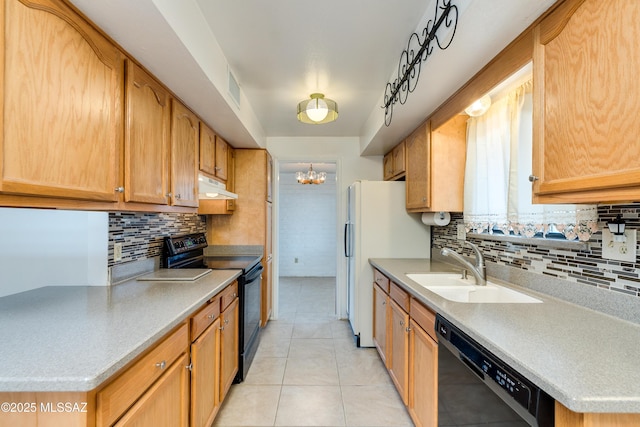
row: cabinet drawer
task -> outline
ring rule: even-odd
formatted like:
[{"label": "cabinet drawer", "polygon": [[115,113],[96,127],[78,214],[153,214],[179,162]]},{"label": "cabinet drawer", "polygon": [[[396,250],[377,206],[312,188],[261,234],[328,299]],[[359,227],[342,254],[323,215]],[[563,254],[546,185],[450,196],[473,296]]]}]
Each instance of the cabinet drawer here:
[{"label": "cabinet drawer", "polygon": [[412,296],[410,306],[410,317],[423,329],[437,342],[438,341],[436,332],[435,331],[435,313],[423,305],[414,298]]},{"label": "cabinet drawer", "polygon": [[238,295],[238,283],[239,282],[235,281],[221,292],[221,311],[224,311],[233,301]]},{"label": "cabinet drawer", "polygon": [[216,296],[191,318],[191,340],[194,341],[198,338],[203,331],[219,317],[220,313],[220,297]]},{"label": "cabinet drawer", "polygon": [[389,294],[394,301],[407,312],[409,312],[409,294],[401,288],[395,283],[391,281]]},{"label": "cabinet drawer", "polygon": [[152,385],[179,356],[185,352],[189,344],[187,323],[183,323],[178,329],[157,345],[141,359],[107,385],[104,389],[97,393],[97,427],[103,427],[110,426]]},{"label": "cabinet drawer", "polygon": [[389,279],[386,276],[376,269],[374,269],[374,281],[387,293],[389,293],[390,283]]}]

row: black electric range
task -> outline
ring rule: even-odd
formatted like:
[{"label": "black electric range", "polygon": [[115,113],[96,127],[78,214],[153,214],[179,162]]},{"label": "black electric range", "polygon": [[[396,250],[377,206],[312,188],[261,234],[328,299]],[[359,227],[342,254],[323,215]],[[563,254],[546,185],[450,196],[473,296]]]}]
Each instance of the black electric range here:
[{"label": "black electric range", "polygon": [[182,235],[165,237],[165,242],[163,256],[163,266],[167,268],[187,268],[234,269],[243,270],[238,278],[239,316],[239,368],[234,382],[238,383],[244,380],[257,350],[260,335],[261,283],[263,267],[261,263],[261,256],[255,255],[234,255],[214,256],[204,255],[204,250],[208,245],[205,233],[193,233]]}]

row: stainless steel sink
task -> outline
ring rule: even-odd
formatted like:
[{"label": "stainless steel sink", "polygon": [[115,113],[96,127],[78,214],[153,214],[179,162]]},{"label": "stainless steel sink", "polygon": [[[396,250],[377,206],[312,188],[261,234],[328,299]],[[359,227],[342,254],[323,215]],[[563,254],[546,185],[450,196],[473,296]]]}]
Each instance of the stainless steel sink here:
[{"label": "stainless steel sink", "polygon": [[500,285],[488,281],[485,286],[477,286],[473,278],[462,279],[460,274],[438,273],[406,273],[407,277],[428,290],[448,300],[457,302],[470,303],[541,303],[542,301],[528,295]]}]

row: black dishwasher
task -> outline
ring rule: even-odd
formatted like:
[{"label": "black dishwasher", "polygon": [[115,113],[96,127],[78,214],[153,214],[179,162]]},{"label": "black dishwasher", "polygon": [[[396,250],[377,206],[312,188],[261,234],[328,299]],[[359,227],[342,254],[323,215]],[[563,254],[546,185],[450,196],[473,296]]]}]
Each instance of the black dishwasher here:
[{"label": "black dishwasher", "polygon": [[475,425],[554,427],[554,399],[538,387],[479,344],[439,314],[436,314],[436,330],[439,338],[438,379],[439,425],[454,426]]}]

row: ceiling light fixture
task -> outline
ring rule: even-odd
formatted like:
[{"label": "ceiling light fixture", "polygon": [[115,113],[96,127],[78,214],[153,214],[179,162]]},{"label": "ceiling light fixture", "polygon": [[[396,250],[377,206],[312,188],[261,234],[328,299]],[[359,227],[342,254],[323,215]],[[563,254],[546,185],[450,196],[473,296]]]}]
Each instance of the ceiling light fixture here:
[{"label": "ceiling light fixture", "polygon": [[317,173],[317,172],[313,170],[312,164],[311,163],[308,172],[302,172],[300,171],[296,173],[296,178],[299,184],[321,184],[325,182],[326,178],[326,172],[321,172]]},{"label": "ceiling light fixture", "polygon": [[300,102],[297,107],[297,117],[300,122],[310,124],[322,124],[331,122],[337,119],[338,115],[338,110],[337,103],[330,99],[324,97],[324,94],[320,93],[314,93],[310,95],[310,99],[307,99]]},{"label": "ceiling light fixture", "polygon": [[481,98],[477,100],[464,110],[466,114],[472,117],[477,117],[481,116],[487,112],[491,105],[491,97],[488,95],[486,95]]}]

